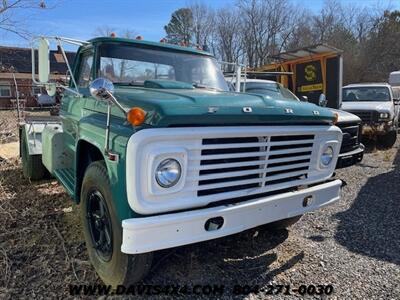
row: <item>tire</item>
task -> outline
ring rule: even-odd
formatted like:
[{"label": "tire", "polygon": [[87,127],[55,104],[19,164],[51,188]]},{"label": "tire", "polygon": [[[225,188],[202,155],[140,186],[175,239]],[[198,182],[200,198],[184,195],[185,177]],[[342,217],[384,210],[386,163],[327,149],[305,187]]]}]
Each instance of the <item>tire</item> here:
[{"label": "tire", "polygon": [[33,181],[43,179],[46,173],[46,170],[42,162],[42,155],[29,155],[29,152],[27,142],[24,133],[21,140],[21,151],[23,170],[24,177]]},{"label": "tire", "polygon": [[[152,259],[152,253],[129,255],[121,252],[120,248],[122,243],[122,230],[121,221],[117,218],[116,210],[112,196],[110,184],[106,166],[104,161],[97,161],[90,164],[85,172],[81,192],[81,206],[80,211],[86,245],[90,260],[96,271],[105,284],[113,286],[114,289],[119,285],[129,286],[143,278],[150,270]],[[102,241],[100,230],[104,232]],[[103,215],[100,206],[101,202],[103,206]],[[101,225],[98,224],[96,220],[100,220]],[[100,210],[94,210],[97,206]],[[97,201],[100,205],[96,206]],[[96,228],[100,226],[102,229]]]},{"label": "tire", "polygon": [[391,148],[396,143],[397,135],[397,131],[395,130],[393,130],[384,135],[382,135],[377,137],[377,140],[380,145],[385,148]]},{"label": "tire", "polygon": [[302,215],[298,215],[300,216],[291,217],[291,218],[284,219],[267,224],[262,227],[264,227],[268,230],[273,231],[277,231],[281,230],[286,229],[296,223],[301,219]]}]

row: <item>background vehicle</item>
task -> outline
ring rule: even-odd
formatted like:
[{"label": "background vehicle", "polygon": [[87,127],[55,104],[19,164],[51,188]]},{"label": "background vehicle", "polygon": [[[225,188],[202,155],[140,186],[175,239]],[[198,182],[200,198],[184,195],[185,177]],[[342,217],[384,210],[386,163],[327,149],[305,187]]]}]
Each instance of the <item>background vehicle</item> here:
[{"label": "background vehicle", "polygon": [[363,127],[362,134],[375,139],[384,147],[392,147],[396,142],[399,117],[399,99],[394,97],[392,89],[390,85],[386,83],[362,83],[348,85],[343,88],[343,100],[341,108],[358,116],[362,119]]},{"label": "background vehicle", "polygon": [[[209,53],[185,47],[146,41],[103,37],[80,43],[74,65],[71,69],[71,84],[65,90],[61,103],[59,120],[48,124],[43,121],[32,124],[28,122],[21,125],[22,156],[28,177],[39,179],[44,168],[56,177],[80,206],[83,228],[90,259],[100,277],[108,284],[116,285],[133,283],[143,277],[150,268],[153,251],[203,241],[228,235],[271,222],[292,223],[305,213],[333,203],[339,199],[341,181],[332,179],[343,136],[340,129],[332,125],[336,117],[328,110],[311,104],[294,101],[266,99],[262,96],[229,92],[223,76],[215,60]],[[47,81],[49,41],[39,37],[39,84],[45,85],[51,95],[56,89],[56,85]],[[69,39],[73,44],[79,41]]]},{"label": "background vehicle", "polygon": [[[343,131],[343,138],[339,156],[336,168],[342,168],[350,166],[362,161],[364,150],[364,146],[361,142],[361,119],[353,114],[340,110],[329,108],[330,110],[338,115],[338,119],[336,125]],[[270,80],[256,79],[246,79],[245,83],[243,78],[242,79],[241,84],[242,85],[241,90],[246,89],[244,90],[248,93],[262,94],[269,99],[286,100],[291,100],[300,101],[300,99],[289,90],[279,83]],[[228,82],[232,82],[231,78],[227,78]],[[324,102],[322,98],[320,102]]]}]

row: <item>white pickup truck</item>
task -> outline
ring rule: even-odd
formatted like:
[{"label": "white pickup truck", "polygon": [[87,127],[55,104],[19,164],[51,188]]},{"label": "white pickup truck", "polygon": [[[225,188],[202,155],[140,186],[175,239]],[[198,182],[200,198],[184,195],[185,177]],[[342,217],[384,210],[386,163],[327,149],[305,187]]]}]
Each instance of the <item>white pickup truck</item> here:
[{"label": "white pickup truck", "polygon": [[343,87],[343,93],[341,109],[354,114],[360,117],[363,124],[363,128],[362,132],[363,136],[368,136],[376,140],[382,146],[386,148],[392,147],[396,143],[399,114],[399,98],[395,97],[392,87],[386,83],[361,83],[357,84],[353,84]]}]

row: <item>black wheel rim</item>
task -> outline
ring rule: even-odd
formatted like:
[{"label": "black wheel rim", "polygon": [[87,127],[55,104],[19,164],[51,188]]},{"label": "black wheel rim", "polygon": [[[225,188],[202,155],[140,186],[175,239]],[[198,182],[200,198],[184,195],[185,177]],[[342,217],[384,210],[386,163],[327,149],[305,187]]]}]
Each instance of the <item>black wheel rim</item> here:
[{"label": "black wheel rim", "polygon": [[98,255],[102,260],[107,261],[111,260],[113,249],[113,244],[112,227],[111,220],[107,206],[103,196],[98,190],[94,189],[88,193],[87,198],[87,216],[89,228],[89,232],[91,236],[93,247],[95,248]]}]

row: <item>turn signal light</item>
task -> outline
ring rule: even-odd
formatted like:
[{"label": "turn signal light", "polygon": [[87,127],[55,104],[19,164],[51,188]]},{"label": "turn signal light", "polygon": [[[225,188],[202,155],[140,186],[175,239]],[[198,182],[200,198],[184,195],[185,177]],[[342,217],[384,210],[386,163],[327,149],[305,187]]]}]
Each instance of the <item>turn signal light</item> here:
[{"label": "turn signal light", "polygon": [[335,112],[333,113],[334,115],[333,125],[336,125],[338,121],[339,116],[338,113]]},{"label": "turn signal light", "polygon": [[146,112],[142,109],[138,107],[135,107],[130,110],[129,111],[126,116],[129,123],[135,126],[139,126],[139,125],[143,124],[144,120],[145,120]]}]

